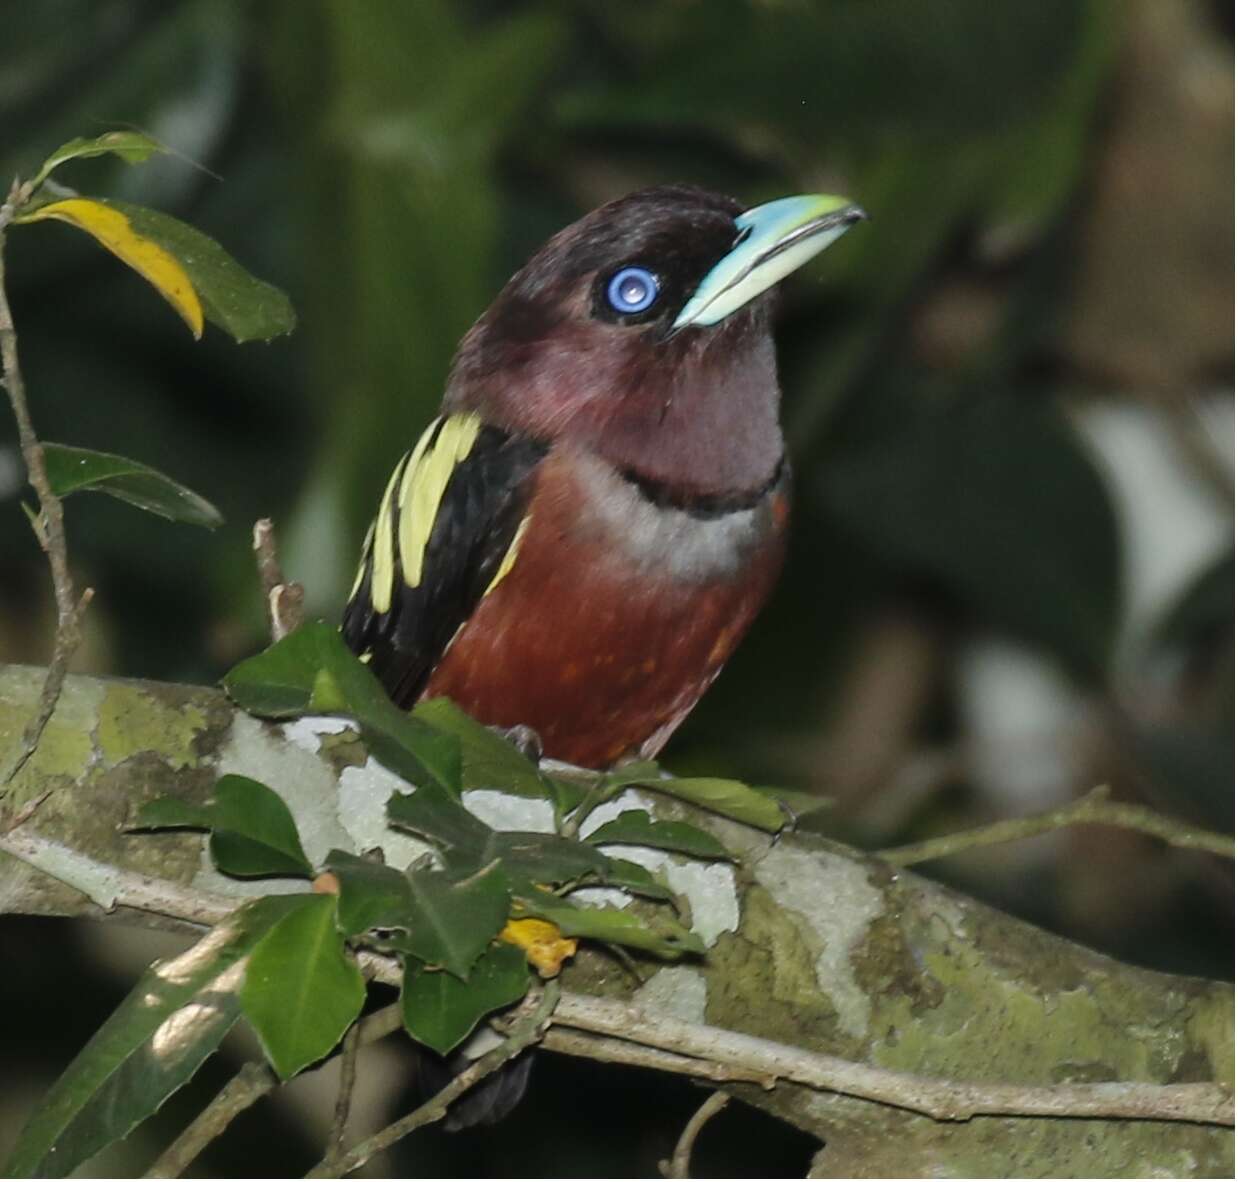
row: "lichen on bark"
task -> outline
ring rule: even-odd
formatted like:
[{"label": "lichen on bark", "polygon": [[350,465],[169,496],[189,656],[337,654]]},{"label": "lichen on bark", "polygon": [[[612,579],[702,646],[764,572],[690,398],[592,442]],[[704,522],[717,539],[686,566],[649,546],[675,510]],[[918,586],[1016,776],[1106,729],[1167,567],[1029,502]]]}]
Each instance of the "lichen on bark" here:
[{"label": "lichen on bark", "polygon": [[[1227,985],[1137,970],[1070,943],[861,852],[802,833],[770,837],[702,813],[692,816],[742,857],[736,877],[738,927],[720,931],[704,962],[649,971],[642,987],[613,956],[583,952],[565,974],[567,987],[612,996],[633,994],[670,1010],[676,998],[714,1025],[901,1070],[962,1079],[1030,1084],[1112,1080],[1233,1081],[1233,996]],[[55,788],[32,822],[39,832],[105,861],[186,884],[201,880],[201,841],[197,835],[125,833],[140,803],[164,792],[201,801],[221,770],[244,772],[283,790],[316,846],[337,839],[357,844],[356,808],[380,808],[388,780],[361,761],[353,743],[311,726],[281,728],[235,714],[220,693],[209,689],[72,677],[41,748],[13,785],[16,800]],[[1233,1132],[1223,1128],[1169,1122],[987,1117],[952,1124],[862,1100],[781,1083],[768,1093],[752,1085],[731,1085],[735,1094],[822,1138],[815,1176],[1129,1175],[1232,1176]],[[0,910],[52,914],[99,914],[80,894],[0,853]],[[0,761],[16,741],[42,681],[38,670],[0,667]]]}]

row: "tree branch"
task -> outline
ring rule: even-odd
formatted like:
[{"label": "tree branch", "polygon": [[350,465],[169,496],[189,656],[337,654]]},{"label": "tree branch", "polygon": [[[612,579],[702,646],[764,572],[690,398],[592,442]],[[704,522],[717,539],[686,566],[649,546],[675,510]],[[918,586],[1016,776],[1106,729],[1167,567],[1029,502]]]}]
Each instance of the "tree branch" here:
[{"label": "tree branch", "polygon": [[777,1077],[746,1067],[703,1060],[615,1038],[553,1028],[546,1033],[541,1046],[548,1051],[599,1061],[639,1067],[721,1083],[751,1082],[768,1091],[776,1085]]},{"label": "tree branch", "polygon": [[[1121,965],[878,859],[807,834],[785,833],[777,840],[693,810],[690,816],[742,858],[743,874],[668,858],[663,872],[689,905],[708,952],[706,961],[654,966],[630,1001],[617,1000],[615,968],[607,955],[584,946],[564,975],[565,997],[544,1046],[743,1086],[743,1099],[829,1141],[827,1171],[860,1152],[880,1161],[898,1144],[898,1172],[977,1171],[1043,1140],[1061,1174],[1123,1173],[1134,1167],[1228,1174],[1232,1163],[1231,1112],[1233,998],[1228,986]],[[200,803],[223,772],[250,773],[281,789],[316,862],[334,845],[364,849],[383,837],[391,777],[340,748],[333,723],[264,724],[232,710],[216,691],[70,676],[61,703],[67,726],[45,740],[57,771],[57,809],[0,840],[0,911],[100,916],[100,906],[129,921],[211,925],[239,902],[201,862],[199,839],[185,834],[136,835],[125,832],[141,802],[166,792]],[[0,761],[39,690],[40,671],[0,668]],[[687,806],[665,806],[652,796],[632,799],[681,818]],[[986,1119],[985,1113],[1040,1115],[1038,1120]],[[378,960],[387,981],[395,966]],[[393,857],[417,856],[402,845]]]},{"label": "tree branch", "polygon": [[251,1061],[245,1063],[231,1080],[181,1133],[144,1174],[145,1178],[179,1178],[206,1147],[221,1134],[234,1119],[279,1085],[279,1080],[266,1064]]},{"label": "tree branch", "polygon": [[[5,231],[32,193],[31,185],[14,183],[4,204],[0,206],[0,356],[4,383],[17,424],[20,445],[29,480],[39,499],[40,517],[34,521],[36,536],[50,563],[57,614],[57,626],[53,653],[36,711],[27,724],[19,748],[7,767],[0,764],[0,790],[9,783],[33,753],[55,709],[71,658],[80,641],[80,619],[93,593],[89,587],[78,599],[69,569],[62,503],[53,492],[47,473],[43,448],[35,432],[28,405],[18,357],[16,331],[6,292],[4,260]],[[8,820],[2,827],[14,827],[27,819],[45,796],[31,802],[19,817]]]},{"label": "tree branch", "polygon": [[731,1099],[724,1091],[716,1091],[709,1096],[685,1126],[670,1162],[660,1162],[660,1170],[665,1178],[686,1179],[691,1177],[690,1162],[692,1149],[699,1134],[709,1120],[723,1109]]},{"label": "tree branch", "polygon": [[[564,992],[551,1019],[551,1023],[700,1061],[703,1073],[732,1067],[757,1080],[776,1079],[886,1104],[944,1121],[965,1121],[979,1115],[1152,1119],[1234,1126],[1233,1092],[1222,1085],[1206,1083],[1154,1084],[1136,1082],[1052,1085],[1048,1086],[956,1081],[880,1068],[700,1023],[689,1022],[625,1003]],[[181,888],[143,876],[114,871],[115,904],[201,922],[205,915],[217,923],[237,902],[217,895],[198,900]],[[401,977],[399,966],[390,958],[374,953],[362,953],[359,959],[375,979],[398,987]],[[40,850],[41,840],[27,833],[0,838],[0,850],[17,855]],[[614,1059],[613,1047],[607,1046],[600,1057]],[[587,1045],[575,1042],[573,1052],[583,1053]]]},{"label": "tree branch", "polygon": [[1182,1121],[1234,1126],[1233,1091],[1219,1084],[1098,1083],[1044,1086],[962,1082],[878,1068],[707,1025],[688,1022],[607,999],[565,993],[555,1014],[554,1023],[620,1038],[712,1062],[736,1066],[774,1078],[898,1107],[943,1121],[965,1121],[979,1115],[1122,1118]]},{"label": "tree branch", "polygon": [[559,997],[558,983],[552,980],[545,985],[530,1012],[515,1020],[505,1041],[475,1061],[432,1098],[404,1117],[356,1145],[346,1153],[314,1168],[305,1177],[344,1176],[360,1168],[374,1155],[390,1147],[416,1129],[442,1119],[452,1102],[478,1082],[494,1072],[525,1049],[539,1040]]},{"label": "tree branch", "polygon": [[[179,1177],[210,1143],[221,1135],[235,1118],[281,1084],[266,1064],[247,1062],[224,1088],[160,1156],[144,1176],[148,1178]],[[350,1028],[350,1036],[355,1036],[354,1046],[368,1045],[390,1035],[403,1024],[399,1004],[394,1004],[371,1014]],[[313,1070],[322,1070],[326,1064]]]},{"label": "tree branch", "polygon": [[340,1080],[334,1114],[327,1141],[327,1151],[323,1160],[324,1169],[336,1171],[345,1149],[345,1138],[356,1079],[357,1062],[360,1043],[360,1025],[354,1024],[345,1035],[340,1055]]},{"label": "tree branch", "polygon": [[1176,847],[1204,851],[1233,859],[1235,855],[1235,844],[1232,838],[1167,817],[1139,804],[1109,801],[1107,785],[1100,785],[1070,804],[1039,814],[1006,820],[964,831],[880,851],[877,856],[896,865],[906,866],[950,856],[966,850],[1024,839],[1076,824],[1103,824],[1140,832],[1159,838]]},{"label": "tree branch", "polygon": [[253,530],[253,544],[260,582],[267,607],[270,632],[272,643],[278,642],[301,624],[304,612],[304,588],[300,583],[286,581],[279,559],[273,523],[268,517],[256,521]]}]

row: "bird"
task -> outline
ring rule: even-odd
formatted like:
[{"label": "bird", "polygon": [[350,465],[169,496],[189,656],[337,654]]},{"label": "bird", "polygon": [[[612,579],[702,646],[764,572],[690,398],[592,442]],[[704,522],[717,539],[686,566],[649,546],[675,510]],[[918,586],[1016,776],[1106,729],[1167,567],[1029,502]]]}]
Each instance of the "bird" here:
[{"label": "bird", "polygon": [[[792,477],[779,418],[780,393],[772,331],[775,285],[868,215],[848,198],[824,194],[785,197],[747,208],[731,197],[686,184],[645,188],[604,204],[555,234],[516,272],[461,340],[450,369],[440,412],[391,473],[366,539],[341,626],[343,637],[401,709],[444,695],[486,726],[531,731],[543,756],[600,770],[628,758],[655,758],[719,673],[773,589],[785,555]],[[478,1120],[494,1120],[511,1096],[481,1111]]]}]

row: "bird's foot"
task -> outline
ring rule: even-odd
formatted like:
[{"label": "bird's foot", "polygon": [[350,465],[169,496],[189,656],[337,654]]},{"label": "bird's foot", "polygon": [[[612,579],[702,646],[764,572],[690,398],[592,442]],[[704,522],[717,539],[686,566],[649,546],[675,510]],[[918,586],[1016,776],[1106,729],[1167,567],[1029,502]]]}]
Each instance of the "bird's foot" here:
[{"label": "bird's foot", "polygon": [[496,727],[490,728],[515,746],[526,758],[535,763],[539,762],[543,753],[543,748],[541,740],[537,732],[528,726],[521,724],[508,728]]}]

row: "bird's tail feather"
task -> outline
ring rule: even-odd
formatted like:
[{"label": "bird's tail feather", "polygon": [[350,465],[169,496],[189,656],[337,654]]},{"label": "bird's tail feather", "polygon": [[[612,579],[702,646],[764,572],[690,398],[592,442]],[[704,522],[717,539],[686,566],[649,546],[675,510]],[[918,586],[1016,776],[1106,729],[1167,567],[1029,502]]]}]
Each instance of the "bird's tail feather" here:
[{"label": "bird's tail feather", "polygon": [[[527,1087],[534,1056],[527,1051],[504,1065],[470,1089],[452,1103],[443,1124],[448,1131],[455,1132],[474,1127],[494,1124],[508,1116],[522,1098]],[[425,1100],[432,1098],[456,1076],[472,1064],[476,1058],[459,1051],[446,1058],[422,1049],[418,1053],[413,1082],[418,1095]]]}]

